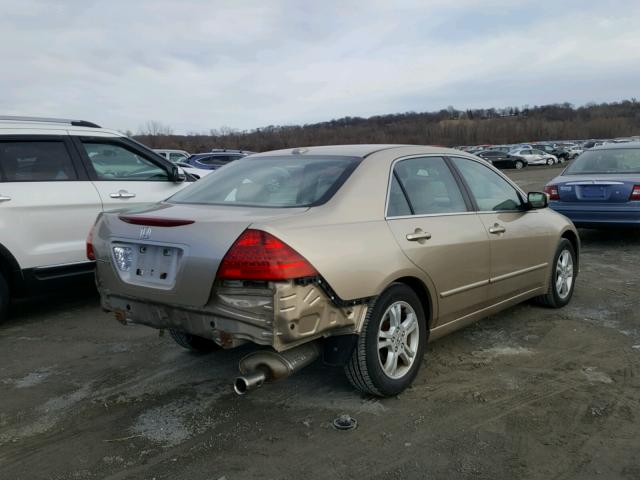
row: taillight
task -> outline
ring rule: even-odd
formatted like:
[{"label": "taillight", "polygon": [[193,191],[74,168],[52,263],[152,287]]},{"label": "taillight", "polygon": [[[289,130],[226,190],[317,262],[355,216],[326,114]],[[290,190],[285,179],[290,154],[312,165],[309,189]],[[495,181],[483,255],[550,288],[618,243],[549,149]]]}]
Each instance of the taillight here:
[{"label": "taillight", "polygon": [[86,241],[86,257],[90,260],[94,261],[96,260],[92,240],[93,242],[93,231],[95,227],[93,225],[89,231]]},{"label": "taillight", "polygon": [[303,257],[291,247],[269,233],[260,230],[246,229],[231,247],[223,259],[219,268],[217,276],[219,279],[238,280],[284,280],[296,278],[315,276],[318,274],[314,267]]},{"label": "taillight", "polygon": [[634,185],[633,189],[630,196],[630,200],[640,200],[640,185]]},{"label": "taillight", "polygon": [[560,200],[560,198],[557,185],[548,185],[544,187],[544,191],[547,195],[549,200]]}]

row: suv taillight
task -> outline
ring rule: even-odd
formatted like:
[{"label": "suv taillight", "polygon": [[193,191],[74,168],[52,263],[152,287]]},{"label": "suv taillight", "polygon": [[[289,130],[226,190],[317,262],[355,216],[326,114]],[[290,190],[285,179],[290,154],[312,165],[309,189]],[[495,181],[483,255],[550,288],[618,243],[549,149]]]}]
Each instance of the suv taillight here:
[{"label": "suv taillight", "polygon": [[548,199],[551,200],[560,200],[560,198],[557,185],[548,185],[544,187],[544,192],[548,195]]},{"label": "suv taillight", "polygon": [[630,196],[630,200],[640,200],[640,185],[634,185],[632,192]]},{"label": "suv taillight", "polygon": [[308,261],[292,248],[274,236],[262,230],[246,229],[234,243],[224,257],[218,270],[217,278],[225,280],[285,280],[318,275],[317,271]]},{"label": "suv taillight", "polygon": [[90,260],[94,261],[96,260],[92,240],[93,242],[93,231],[95,227],[95,226],[96,225],[92,226],[88,234],[86,241],[86,257]]}]

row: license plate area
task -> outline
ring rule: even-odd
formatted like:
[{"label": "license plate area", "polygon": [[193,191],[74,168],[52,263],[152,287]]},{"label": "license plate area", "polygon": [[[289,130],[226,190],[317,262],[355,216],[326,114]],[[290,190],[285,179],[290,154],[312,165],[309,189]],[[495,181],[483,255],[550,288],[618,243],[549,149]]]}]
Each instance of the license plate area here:
[{"label": "license plate area", "polygon": [[113,264],[120,277],[124,282],[137,285],[168,289],[174,288],[179,262],[184,252],[179,248],[170,246],[121,242],[114,242],[111,249]]},{"label": "license plate area", "polygon": [[593,185],[591,186],[581,186],[581,196],[586,199],[603,199],[605,196],[605,186]]}]

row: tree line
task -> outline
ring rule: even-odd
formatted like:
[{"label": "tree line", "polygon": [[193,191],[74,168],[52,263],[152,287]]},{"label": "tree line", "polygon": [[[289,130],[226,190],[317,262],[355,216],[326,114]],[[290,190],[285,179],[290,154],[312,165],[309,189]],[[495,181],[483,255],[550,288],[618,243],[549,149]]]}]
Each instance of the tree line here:
[{"label": "tree line", "polygon": [[166,148],[186,150],[193,153],[208,151],[214,148],[240,149],[258,152],[283,148],[319,145],[372,143],[419,144],[450,146],[488,144],[504,144],[551,140],[597,139],[622,137],[640,134],[640,103],[635,98],[619,102],[605,103],[591,103],[577,107],[569,103],[534,106],[459,110],[452,107],[435,112],[410,112],[373,116],[368,118],[348,117],[312,124],[281,126],[269,126],[243,131],[228,128],[184,135],[176,135],[170,127],[159,122],[148,122],[133,138],[153,148]]}]

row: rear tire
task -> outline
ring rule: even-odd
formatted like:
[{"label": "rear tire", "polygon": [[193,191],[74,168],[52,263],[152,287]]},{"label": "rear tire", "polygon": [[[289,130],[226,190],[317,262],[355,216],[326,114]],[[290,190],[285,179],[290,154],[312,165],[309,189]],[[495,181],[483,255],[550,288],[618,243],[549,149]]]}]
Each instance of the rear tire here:
[{"label": "rear tire", "polygon": [[169,329],[170,335],[176,343],[184,348],[195,352],[204,353],[208,353],[222,348],[212,340],[190,334],[189,333],[173,329]]},{"label": "rear tire", "polygon": [[521,161],[516,161],[515,164],[515,168],[518,169],[522,169],[524,167],[524,163]]},{"label": "rear tire", "polygon": [[427,323],[421,302],[415,292],[405,284],[395,283],[382,293],[368,310],[363,327],[350,360],[344,368],[347,377],[355,388],[367,394],[384,397],[397,395],[411,385],[421,366],[428,335]]},{"label": "rear tire", "polygon": [[10,298],[10,294],[9,290],[8,285],[2,273],[0,273],[0,324],[7,318],[8,314],[8,310]]},{"label": "rear tire", "polygon": [[559,244],[553,260],[549,288],[546,294],[538,297],[535,299],[538,304],[551,308],[561,308],[567,305],[571,300],[575,286],[575,280],[577,275],[576,260],[576,256],[574,248],[570,241],[563,238]]}]

